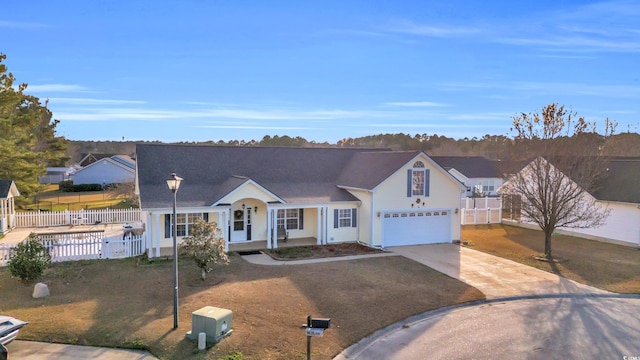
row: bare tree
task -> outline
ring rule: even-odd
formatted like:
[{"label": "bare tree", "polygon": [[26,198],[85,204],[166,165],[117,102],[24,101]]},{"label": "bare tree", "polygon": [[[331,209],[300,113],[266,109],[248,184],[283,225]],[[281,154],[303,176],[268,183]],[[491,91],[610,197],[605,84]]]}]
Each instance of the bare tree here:
[{"label": "bare tree", "polygon": [[109,189],[110,197],[113,198],[122,198],[126,205],[132,207],[139,207],[139,199],[135,192],[135,184],[131,182],[129,183],[123,183],[111,184],[106,187]]},{"label": "bare tree", "polygon": [[606,119],[604,135],[596,133],[596,122],[591,123],[560,105],[553,103],[542,108],[541,114],[521,114],[513,117],[513,129],[516,133],[507,163],[513,166],[508,172],[511,176],[501,189],[502,193],[521,196],[521,220],[539,225],[545,236],[545,257],[552,258],[552,235],[557,228],[589,228],[603,225],[610,212],[608,208],[601,206],[591,194],[597,189],[601,179],[606,175],[606,150],[607,140],[615,130],[616,123]]},{"label": "bare tree", "polygon": [[229,259],[225,251],[225,245],[221,230],[217,226],[217,224],[205,222],[203,219],[198,219],[194,224],[190,226],[189,231],[190,235],[184,238],[180,246],[180,253],[193,259],[201,270],[201,278],[205,281],[206,273],[213,270],[211,265],[218,263],[229,264]]}]

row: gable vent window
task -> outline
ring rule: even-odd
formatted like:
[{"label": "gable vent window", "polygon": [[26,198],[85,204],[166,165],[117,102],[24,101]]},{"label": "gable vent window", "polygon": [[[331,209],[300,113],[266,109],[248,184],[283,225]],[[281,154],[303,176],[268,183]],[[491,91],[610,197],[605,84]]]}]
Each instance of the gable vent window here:
[{"label": "gable vent window", "polygon": [[429,196],[430,170],[425,168],[424,162],[420,161],[416,161],[413,165],[412,169],[408,169],[407,176],[407,197],[420,196]]}]

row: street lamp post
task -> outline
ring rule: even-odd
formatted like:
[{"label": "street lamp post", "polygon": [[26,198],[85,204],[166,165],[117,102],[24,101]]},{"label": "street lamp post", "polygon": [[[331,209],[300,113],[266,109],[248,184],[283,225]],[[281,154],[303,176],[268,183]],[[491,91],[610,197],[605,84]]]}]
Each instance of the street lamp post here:
[{"label": "street lamp post", "polygon": [[177,192],[183,179],[179,177],[174,173],[172,173],[171,178],[167,180],[167,184],[169,188],[173,193],[173,261],[174,283],[174,304],[173,308],[174,320],[173,328],[176,329],[178,326],[178,269],[177,238]]}]

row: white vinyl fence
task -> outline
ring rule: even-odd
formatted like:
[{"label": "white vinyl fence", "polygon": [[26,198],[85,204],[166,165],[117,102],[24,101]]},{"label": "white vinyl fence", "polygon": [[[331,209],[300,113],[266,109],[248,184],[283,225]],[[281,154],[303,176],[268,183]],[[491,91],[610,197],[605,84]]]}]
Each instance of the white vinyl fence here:
[{"label": "white vinyl fence", "polygon": [[20,228],[31,227],[42,227],[68,225],[87,225],[101,223],[112,223],[139,222],[141,218],[140,209],[129,208],[131,209],[112,209],[90,210],[71,211],[43,212],[16,212],[16,226]]},{"label": "white vinyl fence", "polygon": [[[147,247],[146,238],[144,234],[138,236],[130,234],[124,236],[104,237],[104,232],[98,231],[91,232],[71,233],[39,234],[40,239],[50,255],[52,262],[59,262],[77,260],[108,259],[113,259],[131,257],[141,255],[145,252]],[[10,249],[18,245],[16,244],[0,244],[0,266],[6,266],[9,261]]]},{"label": "white vinyl fence", "polygon": [[502,219],[502,202],[501,198],[489,197],[483,198],[461,198],[461,225],[471,225],[486,224],[501,223]]}]

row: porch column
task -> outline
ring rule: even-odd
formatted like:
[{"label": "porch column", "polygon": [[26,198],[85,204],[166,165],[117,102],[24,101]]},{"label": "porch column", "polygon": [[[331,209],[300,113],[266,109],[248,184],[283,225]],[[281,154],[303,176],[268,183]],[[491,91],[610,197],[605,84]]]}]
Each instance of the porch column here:
[{"label": "porch column", "polygon": [[154,238],[156,241],[156,257],[160,257],[160,240],[161,236],[160,227],[160,223],[159,219],[161,214],[154,214],[155,218],[155,227]]},{"label": "porch column", "polygon": [[272,212],[273,210],[268,207],[267,208],[267,249],[271,249],[272,247],[273,235],[272,216]]},{"label": "porch column", "polygon": [[322,217],[323,209],[322,207],[318,207],[317,209],[316,207],[317,213],[317,245],[321,245],[323,243],[322,234]]},{"label": "porch column", "polygon": [[224,213],[222,212],[218,212],[218,224],[222,224],[218,226],[223,226],[224,228],[224,230],[222,230],[224,238],[225,244],[225,252],[228,252],[229,250],[229,244],[228,231],[228,227],[224,226]]},{"label": "porch column", "polygon": [[278,211],[276,210],[271,210],[273,211],[272,218],[272,226],[273,228],[275,223],[275,229],[276,229],[273,233],[272,238],[273,244],[273,248],[276,249],[278,248],[278,237],[277,233],[278,215]]}]

